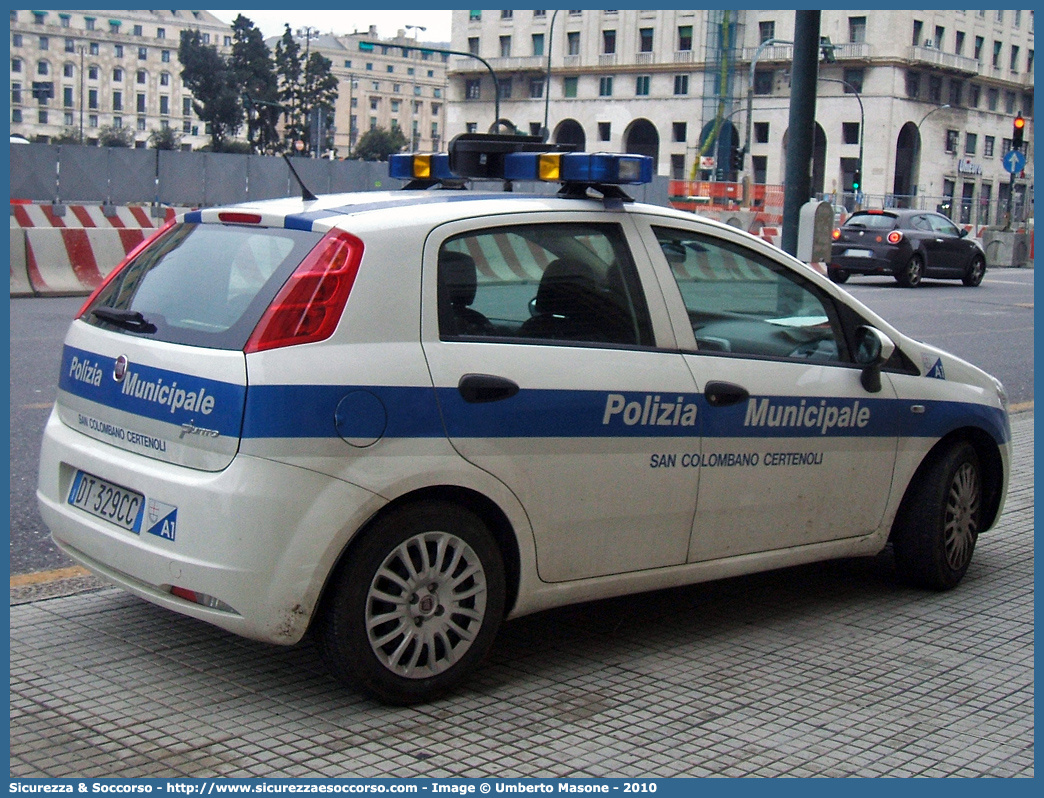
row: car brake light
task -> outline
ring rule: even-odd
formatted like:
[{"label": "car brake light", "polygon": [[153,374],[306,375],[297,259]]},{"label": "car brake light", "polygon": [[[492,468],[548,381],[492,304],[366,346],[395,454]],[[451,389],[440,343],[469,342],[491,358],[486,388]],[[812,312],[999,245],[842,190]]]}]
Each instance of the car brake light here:
[{"label": "car brake light", "polygon": [[839,228],[835,228],[832,233],[832,237],[834,240],[838,240],[841,236],[841,231]]},{"label": "car brake light", "polygon": [[262,218],[260,213],[229,212],[220,212],[217,216],[222,223],[239,224],[260,224]]},{"label": "car brake light", "polygon": [[897,230],[893,230],[887,235],[887,239],[888,243],[893,244],[897,244],[901,242],[903,238],[902,232]]},{"label": "car brake light", "polygon": [[172,217],[152,235],[146,237],[134,247],[116,267],[105,277],[97,288],[93,291],[77,313],[75,318],[83,317],[96,298],[111,281],[148,246],[166,234],[175,225],[175,221]]},{"label": "car brake light", "polygon": [[361,240],[343,231],[330,231],[305,258],[280,290],[254,329],[244,349],[247,353],[324,340],[332,334],[338,323],[354,283],[363,252],[363,244]]}]

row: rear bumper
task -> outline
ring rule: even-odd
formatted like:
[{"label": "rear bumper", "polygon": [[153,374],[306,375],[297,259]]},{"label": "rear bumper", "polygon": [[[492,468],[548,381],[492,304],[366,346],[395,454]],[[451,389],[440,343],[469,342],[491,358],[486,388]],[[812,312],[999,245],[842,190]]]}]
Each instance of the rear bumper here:
[{"label": "rear bumper", "polygon": [[[242,636],[283,644],[293,644],[303,637],[328,574],[351,536],[385,501],[360,487],[308,470],[264,459],[240,455],[223,472],[201,472],[128,453],[92,439],[66,426],[53,413],[44,433],[37,494],[40,512],[59,548],[90,569],[140,597],[180,613],[204,620]],[[178,508],[175,540],[127,531],[66,503],[75,471],[82,470]],[[174,586],[218,599],[233,611],[209,608],[170,594]]]},{"label": "rear bumper", "polygon": [[891,258],[869,257],[832,257],[828,264],[830,268],[840,269],[852,274],[888,275],[893,276],[900,270],[900,264]]}]

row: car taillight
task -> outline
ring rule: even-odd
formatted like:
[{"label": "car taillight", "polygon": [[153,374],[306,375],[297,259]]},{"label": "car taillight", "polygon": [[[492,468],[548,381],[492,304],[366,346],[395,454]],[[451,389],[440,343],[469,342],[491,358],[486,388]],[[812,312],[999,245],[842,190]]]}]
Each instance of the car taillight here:
[{"label": "car taillight", "polygon": [[893,244],[897,244],[901,242],[903,238],[902,232],[897,230],[893,230],[887,235],[887,239],[888,243]]},{"label": "car taillight", "polygon": [[363,244],[361,240],[343,231],[330,231],[306,257],[283,286],[254,329],[244,349],[247,353],[324,340],[332,334],[338,323],[354,283],[363,252]]},{"label": "car taillight", "polygon": [[134,247],[118,265],[105,277],[97,288],[93,291],[77,313],[75,318],[83,317],[96,298],[110,282],[114,280],[122,270],[138,256],[143,250],[168,232],[175,224],[173,217],[163,225],[152,235],[146,237]]},{"label": "car taillight", "polygon": [[836,240],[840,239],[841,235],[841,231],[839,228],[835,228],[832,233],[832,236],[834,240]]}]

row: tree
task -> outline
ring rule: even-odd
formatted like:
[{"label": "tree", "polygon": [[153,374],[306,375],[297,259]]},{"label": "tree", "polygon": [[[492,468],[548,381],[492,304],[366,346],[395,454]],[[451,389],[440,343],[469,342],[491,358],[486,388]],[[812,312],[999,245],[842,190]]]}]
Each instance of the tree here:
[{"label": "tree", "polygon": [[173,128],[169,126],[152,130],[148,138],[148,142],[151,148],[158,150],[179,150],[181,135]]},{"label": "tree", "polygon": [[274,57],[276,70],[279,81],[278,97],[284,108],[284,140],[288,149],[293,152],[293,142],[301,138],[303,134],[303,124],[300,114],[300,97],[302,88],[303,62],[300,46],[295,39],[288,23],[280,40],[276,45]]},{"label": "tree", "polygon": [[333,118],[339,83],[337,77],[332,74],[332,63],[329,59],[317,52],[312,52],[305,66],[304,88],[302,100],[305,123],[305,140],[310,150],[315,139],[312,128],[317,120],[321,121],[320,129],[325,134],[317,142],[318,154],[327,148],[329,131],[326,120]]},{"label": "tree", "polygon": [[399,152],[407,145],[408,141],[400,128],[396,127],[389,131],[384,128],[378,127],[369,130],[360,137],[351,156],[352,160],[381,161],[386,161],[389,155]]},{"label": "tree", "polygon": [[52,138],[50,143],[57,144],[77,144],[81,143],[80,135],[78,131],[72,128],[65,128],[61,134]]},{"label": "tree", "polygon": [[99,145],[105,147],[130,148],[134,146],[134,134],[130,129],[120,127],[106,126],[100,128],[98,137]]},{"label": "tree", "polygon": [[247,137],[253,151],[260,153],[275,153],[279,143],[277,124],[282,108],[279,102],[279,86],[271,51],[265,43],[261,32],[251,21],[240,13],[233,22],[233,42],[229,65],[239,89],[242,93],[247,116]]},{"label": "tree", "polygon": [[223,151],[226,141],[235,136],[242,124],[243,112],[234,74],[225,60],[213,45],[204,44],[201,31],[183,31],[177,56],[183,66],[181,77],[184,85],[193,95],[193,108],[198,117],[210,126],[212,151]]}]

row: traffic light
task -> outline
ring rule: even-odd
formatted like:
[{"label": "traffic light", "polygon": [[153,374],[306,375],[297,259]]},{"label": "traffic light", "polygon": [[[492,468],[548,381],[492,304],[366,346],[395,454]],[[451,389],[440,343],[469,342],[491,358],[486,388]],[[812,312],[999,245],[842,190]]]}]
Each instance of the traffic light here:
[{"label": "traffic light", "polygon": [[732,171],[743,171],[744,167],[745,155],[744,149],[735,147],[731,150],[730,161],[730,167]]},{"label": "traffic light", "polygon": [[857,168],[853,174],[852,186],[852,190],[858,192],[861,187],[861,169]]},{"label": "traffic light", "polygon": [[1013,128],[1012,149],[1017,150],[1021,149],[1023,142],[1025,120],[1021,114],[1014,119]]}]

